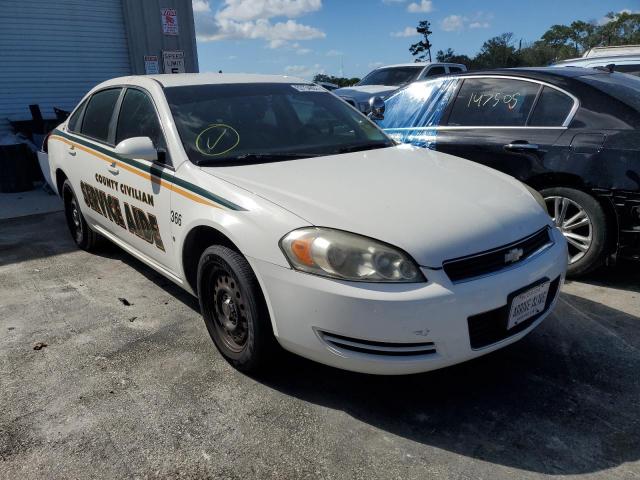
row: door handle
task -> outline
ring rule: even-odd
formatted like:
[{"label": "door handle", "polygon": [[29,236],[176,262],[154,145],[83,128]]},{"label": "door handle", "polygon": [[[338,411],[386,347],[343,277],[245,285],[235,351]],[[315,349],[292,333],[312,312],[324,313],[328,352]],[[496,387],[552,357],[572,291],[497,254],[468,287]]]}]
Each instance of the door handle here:
[{"label": "door handle", "polygon": [[75,147],[71,146],[68,150],[68,154],[72,156],[75,156],[77,152],[76,153]]},{"label": "door handle", "polygon": [[504,149],[508,151],[521,152],[529,152],[538,151],[540,147],[536,144],[522,143],[511,143],[504,145]]},{"label": "door handle", "polygon": [[108,168],[107,168],[110,173],[114,175],[118,175],[119,174],[119,170],[117,167],[115,162],[114,162],[110,164]]}]

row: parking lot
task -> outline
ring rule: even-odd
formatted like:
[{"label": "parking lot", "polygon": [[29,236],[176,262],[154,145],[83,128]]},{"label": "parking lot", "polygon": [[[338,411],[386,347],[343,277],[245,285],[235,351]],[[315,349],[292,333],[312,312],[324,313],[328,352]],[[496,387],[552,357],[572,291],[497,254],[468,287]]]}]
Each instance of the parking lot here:
[{"label": "parking lot", "polygon": [[215,350],[193,298],[116,247],[106,247],[99,256],[78,250],[67,233],[62,212],[0,221],[0,478],[178,477],[183,478],[423,478],[490,479],[559,476],[612,479],[640,478],[640,278],[636,264],[623,264],[566,285],[556,311],[541,327],[522,341],[489,356],[451,368],[409,377],[373,377],[336,370],[291,356],[284,357],[277,372],[255,380],[232,369]]}]

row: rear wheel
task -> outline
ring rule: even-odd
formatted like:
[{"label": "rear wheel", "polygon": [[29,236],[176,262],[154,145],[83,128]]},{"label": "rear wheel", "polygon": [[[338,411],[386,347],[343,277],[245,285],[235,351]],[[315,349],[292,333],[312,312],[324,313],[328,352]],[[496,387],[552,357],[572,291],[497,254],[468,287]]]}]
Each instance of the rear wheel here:
[{"label": "rear wheel", "polygon": [[277,352],[277,343],[273,334],[268,311],[258,282],[250,266],[244,257],[235,251],[223,246],[211,246],[202,253],[198,268],[198,294],[201,310],[206,326],[215,345],[226,360],[233,366],[242,371],[254,373],[267,367]]},{"label": "rear wheel", "polygon": [[63,187],[63,196],[66,220],[71,235],[78,247],[84,250],[91,251],[95,250],[99,243],[101,237],[97,233],[90,229],[83,216],[80,209],[79,203],[69,180],[65,180]]},{"label": "rear wheel", "polygon": [[586,274],[601,265],[605,260],[608,235],[608,228],[606,215],[600,203],[593,197],[586,193],[575,189],[563,187],[557,187],[540,190],[545,200],[548,212],[555,224],[562,232],[568,242],[568,275],[575,276]]}]

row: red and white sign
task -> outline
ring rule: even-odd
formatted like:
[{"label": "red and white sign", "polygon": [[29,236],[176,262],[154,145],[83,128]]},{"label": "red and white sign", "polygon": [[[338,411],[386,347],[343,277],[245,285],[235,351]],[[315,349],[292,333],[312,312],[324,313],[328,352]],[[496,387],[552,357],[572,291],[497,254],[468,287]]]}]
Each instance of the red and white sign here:
[{"label": "red and white sign", "polygon": [[172,8],[161,8],[162,32],[166,35],[172,35],[177,36],[179,33],[178,26],[177,13],[176,9]]}]

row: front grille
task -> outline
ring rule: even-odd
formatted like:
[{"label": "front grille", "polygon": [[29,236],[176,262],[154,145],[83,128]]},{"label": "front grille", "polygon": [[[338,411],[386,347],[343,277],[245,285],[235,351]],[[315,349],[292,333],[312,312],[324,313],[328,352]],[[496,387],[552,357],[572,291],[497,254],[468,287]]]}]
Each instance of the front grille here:
[{"label": "front grille", "polygon": [[559,288],[560,278],[559,276],[550,285],[545,307],[543,311],[527,320],[518,324],[509,330],[507,330],[507,326],[509,313],[509,304],[490,311],[468,317],[467,321],[468,325],[471,349],[479,349],[488,346],[525,330],[530,326],[539,318],[547,312],[556,296]]},{"label": "front grille", "polygon": [[337,349],[382,356],[409,356],[430,355],[436,353],[436,348],[434,342],[406,343],[394,343],[373,341],[351,338],[335,334],[319,331],[320,337],[329,345]]},{"label": "front grille", "polygon": [[[498,248],[481,253],[445,261],[443,264],[443,269],[452,282],[458,282],[493,273],[520,263],[526,260],[552,243],[549,227],[545,227],[534,234],[518,241]],[[520,257],[514,261],[509,261],[508,254],[516,250],[521,253]]]}]

